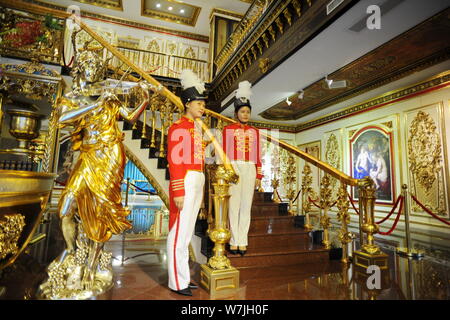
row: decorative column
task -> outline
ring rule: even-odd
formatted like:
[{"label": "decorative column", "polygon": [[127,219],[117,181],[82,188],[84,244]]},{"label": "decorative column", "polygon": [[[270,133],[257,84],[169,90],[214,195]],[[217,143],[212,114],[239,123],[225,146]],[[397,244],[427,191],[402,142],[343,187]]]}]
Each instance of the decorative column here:
[{"label": "decorative column", "polygon": [[368,177],[360,180],[359,185],[361,203],[362,207],[360,207],[360,216],[364,211],[363,224],[360,233],[365,232],[367,235],[367,242],[362,245],[360,250],[354,251],[355,265],[365,269],[372,265],[376,265],[380,267],[380,269],[384,270],[388,269],[388,256],[380,250],[380,249],[374,242],[374,235],[380,230],[374,219],[374,212],[376,196],[375,195],[376,189],[373,180]]},{"label": "decorative column", "polygon": [[214,192],[213,196],[215,217],[214,220],[214,228],[210,231],[209,236],[215,244],[213,250],[213,256],[209,258],[208,263],[201,265],[200,278],[200,284],[213,296],[227,294],[236,290],[239,286],[239,271],[235,268],[231,266],[230,261],[225,254],[225,244],[228,243],[231,237],[231,233],[228,228],[228,221],[229,191],[230,183],[237,183],[238,176],[233,171],[225,169],[225,165],[218,165],[216,171],[211,175]]}]

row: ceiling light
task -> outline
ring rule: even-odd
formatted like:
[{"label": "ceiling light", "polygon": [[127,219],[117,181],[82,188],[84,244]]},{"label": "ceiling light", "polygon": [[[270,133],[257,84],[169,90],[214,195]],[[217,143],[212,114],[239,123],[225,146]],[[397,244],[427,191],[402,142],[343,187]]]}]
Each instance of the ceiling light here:
[{"label": "ceiling light", "polygon": [[300,99],[303,99],[304,95],[304,90],[302,90],[299,92],[298,99],[302,100]]},{"label": "ceiling light", "polygon": [[345,88],[347,85],[346,80],[335,81],[327,78],[327,76],[326,75],[325,80],[327,84],[329,89]]},{"label": "ceiling light", "polygon": [[181,9],[180,12],[181,13],[183,14],[185,11],[184,9]]},{"label": "ceiling light", "polygon": [[169,11],[173,10],[173,7],[169,6],[171,7],[168,7],[168,10],[171,10]]},{"label": "ceiling light", "polygon": [[287,103],[289,107],[292,103],[289,99],[289,97],[286,98],[286,103]]},{"label": "ceiling light", "polygon": [[161,6],[160,2],[159,4],[158,2],[156,5],[157,8],[160,8]]}]

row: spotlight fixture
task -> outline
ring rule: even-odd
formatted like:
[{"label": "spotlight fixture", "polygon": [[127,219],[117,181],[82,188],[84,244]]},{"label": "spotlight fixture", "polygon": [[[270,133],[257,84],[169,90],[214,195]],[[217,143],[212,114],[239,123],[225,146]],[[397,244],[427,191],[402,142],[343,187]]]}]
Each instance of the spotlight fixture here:
[{"label": "spotlight fixture", "polygon": [[289,99],[289,97],[286,98],[286,103],[287,103],[289,107],[292,103]]},{"label": "spotlight fixture", "polygon": [[181,9],[180,12],[182,14],[186,11],[183,9]]},{"label": "spotlight fixture", "polygon": [[304,95],[304,90],[300,90],[298,97],[299,100],[303,99]]},{"label": "spotlight fixture", "polygon": [[160,2],[159,4],[158,2],[156,5],[157,8],[160,8],[161,6]]},{"label": "spotlight fixture", "polygon": [[168,9],[170,11],[174,10],[173,9],[173,7],[169,6]]},{"label": "spotlight fixture", "polygon": [[335,81],[330,79],[329,80],[327,76],[325,76],[325,81],[327,84],[329,89],[345,88],[347,86],[346,81],[346,80]]}]

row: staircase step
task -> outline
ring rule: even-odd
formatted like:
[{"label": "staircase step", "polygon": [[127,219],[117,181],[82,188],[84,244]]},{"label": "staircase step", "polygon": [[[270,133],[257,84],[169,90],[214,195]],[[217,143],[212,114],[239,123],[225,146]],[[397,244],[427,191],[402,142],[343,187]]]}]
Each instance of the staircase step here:
[{"label": "staircase step", "polygon": [[132,130],[133,124],[132,124],[127,121],[123,121],[123,130]]},{"label": "staircase step", "polygon": [[279,215],[284,216],[288,214],[287,210],[280,204],[272,202],[253,202],[251,211],[253,216],[275,216]]},{"label": "staircase step", "polygon": [[320,264],[329,262],[329,255],[328,250],[319,245],[306,244],[295,247],[271,248],[248,248],[247,253],[243,257],[239,255],[233,255],[227,252],[227,257],[230,259],[231,265],[237,268],[264,266],[277,266],[299,264],[317,263]]},{"label": "staircase step", "polygon": [[157,168],[160,169],[166,169],[168,164],[168,162],[166,158],[164,157],[159,157],[158,160]]},{"label": "staircase step", "polygon": [[251,248],[257,247],[258,248],[281,247],[296,247],[301,246],[305,244],[310,244],[311,240],[307,232],[298,232],[296,233],[289,230],[286,232],[270,233],[248,234],[248,247]]},{"label": "staircase step", "polygon": [[166,168],[165,178],[166,180],[170,180],[170,172],[168,168]]},{"label": "staircase step", "polygon": [[272,202],[272,192],[260,192],[256,191],[254,194],[253,202]]},{"label": "staircase step", "polygon": [[155,147],[156,148],[151,148],[150,146],[149,151],[149,157],[150,159],[154,158],[158,158],[159,149]]},{"label": "staircase step", "polygon": [[294,216],[272,216],[268,217],[260,216],[261,217],[256,216],[252,216],[251,220],[250,225],[249,233],[258,232],[258,233],[265,232],[273,233],[274,232],[280,232],[293,228],[294,224]]},{"label": "staircase step", "polygon": [[142,134],[141,130],[137,129],[133,129],[132,132],[132,139],[141,139],[142,135]]}]

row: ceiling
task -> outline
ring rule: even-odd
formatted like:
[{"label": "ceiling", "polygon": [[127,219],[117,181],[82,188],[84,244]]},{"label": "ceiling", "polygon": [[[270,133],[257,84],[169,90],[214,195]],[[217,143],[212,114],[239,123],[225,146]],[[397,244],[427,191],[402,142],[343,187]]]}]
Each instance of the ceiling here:
[{"label": "ceiling", "polygon": [[77,1],[67,0],[41,0],[44,2],[65,6],[76,5],[80,7],[81,11],[119,18],[131,21],[163,27],[208,36],[210,35],[209,18],[213,8],[217,8],[243,15],[251,4],[244,0],[188,0],[184,1],[180,0],[81,0]]},{"label": "ceiling", "polygon": [[[278,106],[278,112],[290,112],[289,108],[302,104],[302,100],[296,100],[290,107],[284,102],[287,97],[297,97],[300,90],[313,85],[319,85],[319,88],[325,88],[324,76],[334,73],[376,49],[448,7],[448,1],[444,0],[423,1],[419,0],[398,1],[386,14],[382,13],[380,30],[370,30],[360,23],[366,20],[369,15],[365,12],[370,4],[382,6],[388,1],[393,2],[393,0],[361,0],[337,20],[253,86],[252,107],[252,120],[259,121],[269,121],[260,115],[274,106]],[[315,118],[320,112],[317,112],[290,120],[283,119],[282,122],[271,119],[270,123],[291,124],[300,124],[307,118]],[[381,51],[376,56],[378,60],[390,63],[390,58]],[[232,117],[234,109],[232,104],[221,113]],[[223,107],[233,98],[233,93],[222,102]],[[411,53],[404,51],[401,55],[408,57]],[[390,86],[383,86],[386,91],[390,90]],[[320,114],[326,113],[327,108]],[[305,95],[309,92],[305,89]]]}]

